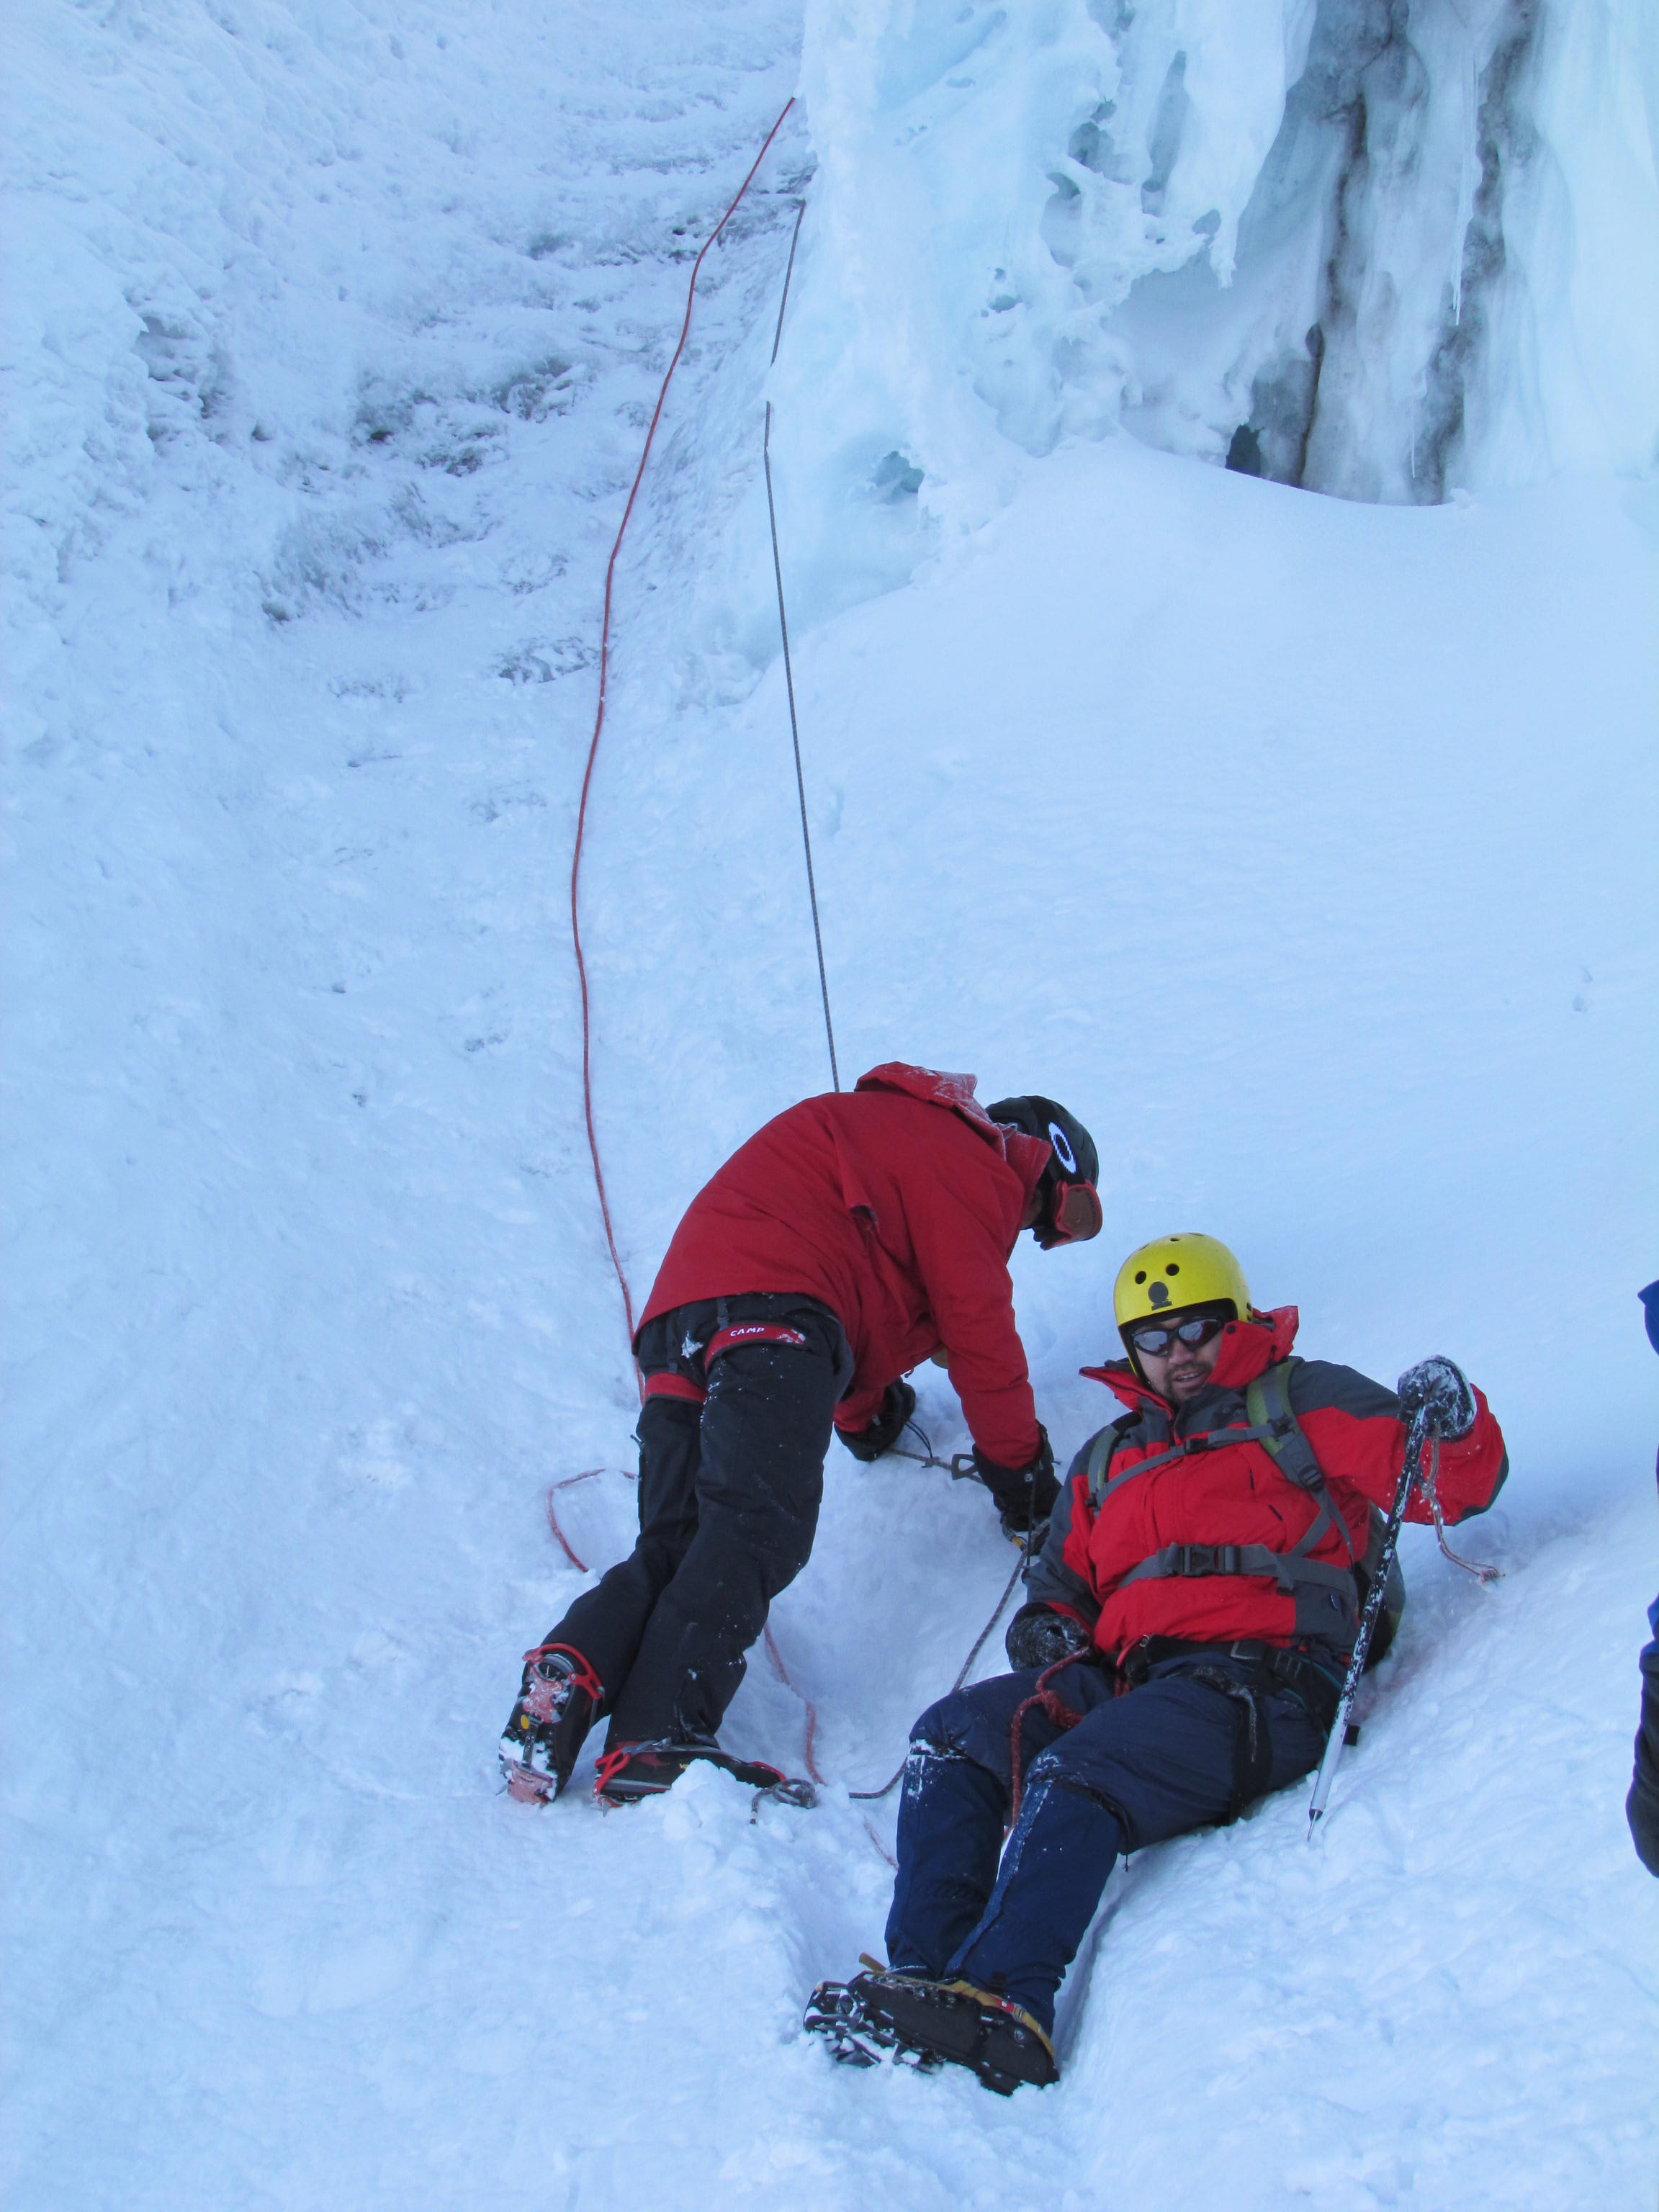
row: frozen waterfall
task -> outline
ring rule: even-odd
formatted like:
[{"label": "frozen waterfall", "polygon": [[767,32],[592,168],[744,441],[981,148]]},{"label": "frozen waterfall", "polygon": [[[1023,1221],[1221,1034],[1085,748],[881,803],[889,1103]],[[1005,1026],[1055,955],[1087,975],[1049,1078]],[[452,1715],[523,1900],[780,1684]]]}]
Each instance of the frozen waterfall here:
[{"label": "frozen waterfall", "polygon": [[1122,427],[1152,446],[1352,499],[1408,504],[1537,481],[1564,467],[1645,467],[1659,438],[1659,201],[1653,152],[1659,106],[1659,16],[1638,0],[1066,0],[1015,9],[982,0],[820,0],[809,10],[803,87],[821,167],[810,197],[795,303],[798,465],[878,507],[909,507],[923,541],[980,518],[972,487],[998,475],[995,433],[1030,454]]}]

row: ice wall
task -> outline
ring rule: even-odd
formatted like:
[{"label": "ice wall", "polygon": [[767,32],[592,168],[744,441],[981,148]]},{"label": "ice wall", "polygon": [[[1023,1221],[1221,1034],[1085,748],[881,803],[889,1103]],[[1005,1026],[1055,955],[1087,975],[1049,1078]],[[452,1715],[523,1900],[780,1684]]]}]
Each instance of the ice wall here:
[{"label": "ice wall", "polygon": [[1646,0],[811,0],[802,85],[820,167],[810,197],[788,335],[773,386],[797,468],[812,475],[827,526],[843,526],[850,505],[887,510],[893,549],[915,550],[983,514],[1026,454],[1124,426],[1152,445],[1355,499],[1407,502],[1536,480],[1564,467],[1646,469],[1659,449],[1659,15]]}]

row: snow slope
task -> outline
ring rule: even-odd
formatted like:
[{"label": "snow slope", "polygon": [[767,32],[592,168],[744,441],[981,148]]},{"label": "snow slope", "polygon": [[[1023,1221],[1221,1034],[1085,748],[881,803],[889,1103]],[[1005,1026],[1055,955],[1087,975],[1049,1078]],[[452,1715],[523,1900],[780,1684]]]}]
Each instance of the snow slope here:
[{"label": "snow slope", "polygon": [[[908,337],[915,392],[958,391],[914,497],[884,395],[826,331],[847,258],[853,94],[823,92],[838,26],[876,39],[887,13],[807,24],[799,111],[712,258],[620,575],[617,678],[589,823],[583,916],[596,1000],[596,1106],[625,1262],[642,1291],[681,1206],[764,1115],[825,1080],[758,466],[763,397],[779,408],[775,459],[816,854],[844,1070],[880,1058],[976,1068],[987,1094],[1030,1085],[1063,1097],[1102,1139],[1107,1230],[1081,1251],[1014,1262],[1042,1412],[1068,1449],[1098,1419],[1109,1283],[1130,1243],[1203,1225],[1243,1254],[1258,1297],[1302,1305],[1305,1347],[1389,1375],[1444,1348],[1486,1385],[1510,1437],[1514,1473],[1498,1511],[1467,1534],[1510,1572],[1478,1591],[1415,1536],[1412,1608],[1319,1844],[1291,1794],[1116,1876],[1061,2014],[1066,2080],[1042,2098],[989,2099],[965,2079],[847,2078],[797,2030],[811,1981],[879,1943],[890,1801],[872,1819],[842,1793],[882,1782],[990,1613],[1010,1566],[984,1500],[915,1466],[832,1458],[814,1560],[775,1614],[792,1689],[757,1656],[728,1728],[738,1746],[799,1765],[809,1697],[828,1790],[809,1816],[695,1773],[662,1803],[602,1816],[584,1796],[543,1816],[498,1793],[494,1746],[519,1656],[580,1586],[544,1510],[602,1564],[629,1542],[632,1385],[581,1126],[578,1007],[564,911],[605,562],[696,245],[719,216],[801,67],[799,11],[767,2],[547,13],[512,1],[460,17],[360,0],[27,10],[13,26],[7,272],[7,2201],[20,2208],[1650,2203],[1659,1900],[1629,1850],[1622,1811],[1643,1607],[1659,1574],[1649,1486],[1656,1400],[1632,1291],[1653,1273],[1655,485],[1623,453],[1445,506],[1317,499],[1095,433],[1114,404],[1042,459],[999,428],[922,318]],[[767,380],[795,204],[809,210],[778,368]],[[892,268],[917,267],[926,193],[889,214]],[[936,1445],[963,1442],[941,1377],[920,1378]]]}]

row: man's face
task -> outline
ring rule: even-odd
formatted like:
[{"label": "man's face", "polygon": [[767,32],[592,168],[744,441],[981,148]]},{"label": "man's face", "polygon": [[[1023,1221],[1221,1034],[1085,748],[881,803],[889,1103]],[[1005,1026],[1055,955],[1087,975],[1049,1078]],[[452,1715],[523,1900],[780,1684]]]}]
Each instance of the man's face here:
[{"label": "man's face", "polygon": [[[1200,1322],[1196,1317],[1185,1317],[1188,1330],[1202,1328],[1203,1341],[1185,1343],[1178,1333],[1183,1325],[1183,1317],[1176,1314],[1169,1320],[1141,1322],[1130,1333],[1139,1364],[1150,1388],[1172,1405],[1192,1398],[1206,1387],[1218,1358],[1223,1340],[1224,1323],[1214,1316]],[[1148,1350],[1141,1340],[1144,1334],[1162,1331],[1164,1348],[1158,1353]]]}]

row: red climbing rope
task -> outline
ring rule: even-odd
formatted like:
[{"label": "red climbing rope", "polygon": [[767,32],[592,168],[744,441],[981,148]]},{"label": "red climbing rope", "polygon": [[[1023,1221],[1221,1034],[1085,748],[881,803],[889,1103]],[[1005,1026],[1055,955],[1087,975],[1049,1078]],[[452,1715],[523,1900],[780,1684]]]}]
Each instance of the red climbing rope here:
[{"label": "red climbing rope", "polygon": [[1080,1723],[1085,1716],[1067,1707],[1058,1692],[1048,1687],[1054,1675],[1076,1662],[1079,1655],[1069,1652],[1041,1672],[1032,1692],[1015,1709],[1010,1734],[1011,1754],[1012,1804],[1009,1817],[1010,1829],[1018,1823],[1024,1791],[1024,1765],[1021,1727],[1026,1712],[1039,1707],[1062,1734]]},{"label": "red climbing rope", "polygon": [[815,1752],[817,1717],[815,1704],[802,1692],[797,1689],[787,1670],[769,1623],[764,1630],[764,1642],[769,1661],[780,1682],[796,1697],[805,1709],[805,1721],[804,1760],[809,1778],[821,1786],[826,1780],[816,1765]]},{"label": "red climbing rope", "polygon": [[545,1496],[545,1512],[550,1532],[573,1565],[580,1572],[587,1572],[586,1564],[576,1553],[563,1532],[558,1516],[555,1501],[559,1492],[605,1473],[604,1468],[594,1468],[565,1478],[550,1486]]},{"label": "red climbing rope", "polygon": [[614,571],[672,380],[689,336],[697,279],[704,260],[736,210],[794,102],[792,97],[781,112],[726,211],[698,253],[690,275],[684,316],[678,344],[665,374],[640,461],[606,567],[597,712],[581,790],[570,881],[571,923],[582,1008],[582,1067],[585,1120],[593,1171],[611,1257],[623,1299],[631,1352],[635,1324],[630,1289],[617,1245],[595,1127],[591,1079],[590,995],[580,932],[578,887],[589,792],[605,718]]}]

